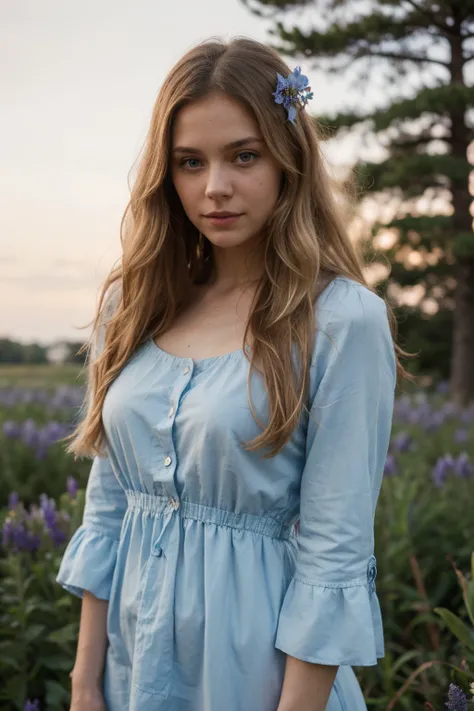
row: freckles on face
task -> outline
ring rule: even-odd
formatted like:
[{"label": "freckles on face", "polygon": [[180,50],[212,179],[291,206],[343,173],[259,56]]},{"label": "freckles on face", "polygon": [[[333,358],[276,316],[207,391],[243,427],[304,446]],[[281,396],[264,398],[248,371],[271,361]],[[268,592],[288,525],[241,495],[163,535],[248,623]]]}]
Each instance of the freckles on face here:
[{"label": "freckles on face", "polygon": [[[224,235],[226,243],[242,242],[259,233],[271,214],[278,198],[281,175],[281,169],[265,143],[258,125],[252,114],[238,102],[224,94],[211,94],[180,109],[175,119],[172,138],[171,173],[172,180],[185,212],[190,221],[214,243],[221,243]],[[227,211],[241,215],[232,225],[214,224],[205,216],[214,211]]]}]

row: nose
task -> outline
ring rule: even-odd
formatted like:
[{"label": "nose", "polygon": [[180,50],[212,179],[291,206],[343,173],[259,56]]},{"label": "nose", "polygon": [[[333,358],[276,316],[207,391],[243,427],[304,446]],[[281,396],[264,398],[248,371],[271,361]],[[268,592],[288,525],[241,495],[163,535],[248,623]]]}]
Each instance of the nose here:
[{"label": "nose", "polygon": [[228,173],[223,166],[218,166],[214,165],[209,168],[205,194],[209,199],[217,199],[231,196],[233,191],[232,183]]}]

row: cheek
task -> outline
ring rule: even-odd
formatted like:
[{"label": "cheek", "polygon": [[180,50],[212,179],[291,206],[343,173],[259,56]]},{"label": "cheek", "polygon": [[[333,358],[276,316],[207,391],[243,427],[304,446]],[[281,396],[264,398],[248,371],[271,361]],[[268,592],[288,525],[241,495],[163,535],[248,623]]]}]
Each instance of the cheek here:
[{"label": "cheek", "polygon": [[173,181],[174,186],[177,193],[186,212],[190,212],[197,203],[197,180],[191,181],[184,179],[181,177],[176,177]]},{"label": "cheek", "polygon": [[276,171],[267,169],[260,171],[253,176],[247,187],[249,196],[253,203],[260,206],[262,211],[266,211],[276,203],[279,192],[280,179],[279,175]]}]

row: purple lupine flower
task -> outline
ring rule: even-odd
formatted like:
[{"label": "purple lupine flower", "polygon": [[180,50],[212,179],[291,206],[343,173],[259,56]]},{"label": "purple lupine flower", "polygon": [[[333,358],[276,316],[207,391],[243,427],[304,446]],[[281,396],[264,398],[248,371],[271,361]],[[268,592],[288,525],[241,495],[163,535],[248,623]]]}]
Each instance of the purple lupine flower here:
[{"label": "purple lupine flower", "polygon": [[2,429],[4,437],[11,439],[16,439],[20,437],[21,433],[21,427],[19,423],[12,420],[6,420],[3,424]]},{"label": "purple lupine flower", "polygon": [[65,532],[60,528],[58,526],[54,526],[54,527],[50,529],[49,534],[54,546],[58,548],[65,542],[67,537]]},{"label": "purple lupine flower", "polygon": [[440,382],[439,382],[436,388],[437,393],[440,394],[444,394],[442,395],[448,394],[450,390],[450,386],[449,381],[445,380]]},{"label": "purple lupine flower", "polygon": [[15,552],[28,551],[32,552],[39,549],[41,541],[38,535],[26,529],[22,522],[7,518],[4,523],[2,531],[2,544],[5,549],[10,549]]},{"label": "purple lupine flower", "polygon": [[459,687],[452,683],[450,683],[448,694],[448,700],[445,705],[449,711],[467,711],[467,698],[465,694]]},{"label": "purple lupine flower", "polygon": [[72,476],[68,476],[67,481],[67,491],[71,499],[73,499],[76,497],[78,489],[78,484],[77,480],[73,477]]},{"label": "purple lupine flower", "polygon": [[14,491],[9,494],[8,502],[8,506],[9,510],[15,509],[19,502],[19,495],[18,493]]},{"label": "purple lupine flower", "polygon": [[459,456],[455,461],[454,466],[454,471],[456,475],[462,478],[469,478],[474,472],[474,468],[470,460],[469,456],[466,452],[462,452]]},{"label": "purple lupine flower", "polygon": [[448,453],[438,459],[432,471],[432,479],[433,483],[437,488],[441,488],[444,486],[447,476],[453,471],[455,462],[451,454]]},{"label": "purple lupine flower", "polygon": [[54,545],[58,547],[62,545],[66,539],[66,535],[61,525],[64,517],[60,516],[56,508],[56,504],[54,499],[49,499],[45,493],[40,496],[40,511],[42,515],[45,527]]},{"label": "purple lupine flower", "polygon": [[42,433],[44,438],[49,444],[53,444],[59,440],[64,436],[65,432],[65,427],[63,424],[56,421],[50,421],[43,429]]},{"label": "purple lupine flower", "polygon": [[404,431],[399,433],[392,439],[392,443],[395,449],[399,452],[405,452],[410,450],[412,446],[412,439],[409,433]]},{"label": "purple lupine flower", "polygon": [[471,406],[461,411],[460,416],[460,420],[464,425],[468,425],[474,422],[474,407],[472,404]]},{"label": "purple lupine flower", "polygon": [[27,700],[24,709],[24,711],[40,711],[40,704],[38,698],[33,701]]},{"label": "purple lupine flower", "polygon": [[36,424],[31,418],[29,418],[23,422],[21,430],[21,437],[25,445],[30,446],[36,446],[38,441],[38,432]]},{"label": "purple lupine flower", "polygon": [[457,429],[454,433],[453,438],[454,442],[459,443],[466,443],[469,439],[469,434],[468,430],[462,427]]},{"label": "purple lupine flower", "polygon": [[442,405],[441,410],[445,415],[445,416],[453,418],[459,415],[459,408],[457,404],[451,401],[447,401]]},{"label": "purple lupine flower", "polygon": [[46,526],[49,529],[53,528],[56,522],[57,515],[56,508],[56,504],[54,500],[49,498],[45,493],[40,495],[40,509],[42,513]]},{"label": "purple lupine flower", "polygon": [[438,411],[432,412],[430,416],[426,417],[423,423],[426,432],[433,432],[437,430],[444,425],[448,415],[444,410],[440,410]]},{"label": "purple lupine flower", "polygon": [[386,460],[384,468],[384,475],[391,476],[397,474],[397,465],[395,457],[393,454],[388,454]]}]

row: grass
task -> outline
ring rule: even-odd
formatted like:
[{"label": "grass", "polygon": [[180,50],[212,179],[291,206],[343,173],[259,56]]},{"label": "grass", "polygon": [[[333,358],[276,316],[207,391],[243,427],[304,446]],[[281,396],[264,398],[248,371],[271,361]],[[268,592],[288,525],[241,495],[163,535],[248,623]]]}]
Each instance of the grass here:
[{"label": "grass", "polygon": [[78,364],[21,364],[17,365],[3,364],[0,367],[0,388],[10,387],[33,388],[54,388],[61,385],[69,385],[80,386],[84,384],[85,380],[85,373],[82,366]]}]

